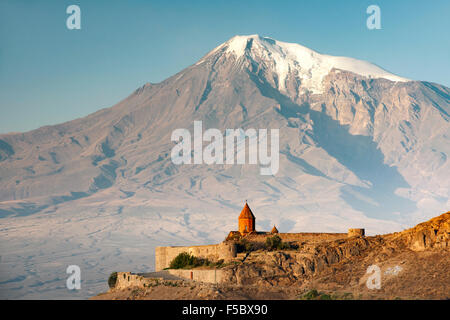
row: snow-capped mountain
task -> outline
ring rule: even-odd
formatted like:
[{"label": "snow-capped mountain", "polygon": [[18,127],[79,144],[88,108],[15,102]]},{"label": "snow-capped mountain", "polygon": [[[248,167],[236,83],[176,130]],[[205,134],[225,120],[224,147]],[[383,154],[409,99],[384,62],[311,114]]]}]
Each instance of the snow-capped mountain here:
[{"label": "snow-capped mountain", "polygon": [[198,62],[197,65],[206,62],[210,57],[218,54],[227,56],[231,55],[236,59],[243,61],[249,59],[255,63],[271,71],[276,75],[277,89],[284,93],[288,91],[286,82],[291,81],[297,81],[297,87],[301,88],[303,92],[308,91],[315,93],[323,93],[323,87],[322,82],[324,77],[328,75],[332,69],[338,69],[354,73],[369,78],[381,78],[393,81],[404,82],[411,80],[403,78],[390,73],[375,65],[368,62],[346,57],[337,57],[328,55],[324,55],[298,44],[278,41],[265,37],[261,37],[257,35],[250,36],[236,36],[212,51],[203,59]]},{"label": "snow-capped mountain", "polygon": [[[321,231],[344,232],[350,227],[365,227],[368,234],[397,231],[449,209],[450,167],[447,157],[450,153],[450,89],[437,84],[410,80],[392,74],[370,63],[350,58],[325,55],[299,45],[253,35],[235,37],[214,49],[195,64],[160,83],[144,85],[118,104],[85,117],[54,126],[43,127],[29,132],[0,135],[0,186],[1,244],[0,295],[4,297],[73,296],[65,287],[65,268],[72,264],[79,264],[85,277],[84,289],[77,294],[84,296],[100,291],[109,272],[120,270],[147,271],[152,269],[154,247],[158,245],[197,244],[221,241],[227,232],[236,228],[237,217],[246,198],[256,217],[256,229],[267,230],[275,223],[281,232]],[[278,172],[271,176],[260,175],[258,165],[201,164],[175,165],[171,160],[171,134],[175,129],[186,128],[192,132],[194,121],[203,121],[203,129],[280,129],[280,163]]]}]

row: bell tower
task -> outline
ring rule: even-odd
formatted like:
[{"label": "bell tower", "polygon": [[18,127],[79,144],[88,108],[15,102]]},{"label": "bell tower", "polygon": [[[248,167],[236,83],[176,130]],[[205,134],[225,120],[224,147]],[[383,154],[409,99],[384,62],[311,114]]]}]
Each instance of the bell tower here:
[{"label": "bell tower", "polygon": [[255,217],[252,212],[247,203],[247,201],[238,219],[239,221],[239,231],[241,235],[245,235],[247,234],[255,231]]}]

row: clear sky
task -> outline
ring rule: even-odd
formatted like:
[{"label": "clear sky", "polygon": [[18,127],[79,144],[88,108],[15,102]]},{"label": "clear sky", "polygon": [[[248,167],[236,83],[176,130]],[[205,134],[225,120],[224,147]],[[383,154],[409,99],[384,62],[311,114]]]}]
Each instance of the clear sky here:
[{"label": "clear sky", "polygon": [[[229,0],[223,1],[81,0],[50,0],[44,1],[0,0],[0,133],[31,130],[44,125],[59,123],[83,116],[105,107],[110,107],[147,82],[159,82],[197,61],[206,53],[235,35],[257,34],[288,42],[296,42],[322,53],[347,56],[370,61],[393,73],[407,78],[436,82],[450,87],[450,0],[421,1],[409,0],[368,1],[362,0],[330,1],[267,1]],[[81,7],[81,30],[68,30],[66,26],[66,8],[73,3]],[[381,30],[368,30],[366,26],[366,7],[376,3],[381,9]]]}]

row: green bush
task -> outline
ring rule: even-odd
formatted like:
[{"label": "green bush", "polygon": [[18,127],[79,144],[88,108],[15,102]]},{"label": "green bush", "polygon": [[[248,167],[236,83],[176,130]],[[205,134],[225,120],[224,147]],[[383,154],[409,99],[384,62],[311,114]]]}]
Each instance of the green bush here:
[{"label": "green bush", "polygon": [[282,241],[280,237],[275,235],[276,236],[266,238],[265,245],[268,250],[272,250],[276,249],[281,245]]},{"label": "green bush", "polygon": [[242,239],[238,242],[237,243],[237,252],[250,252],[255,250],[254,244],[250,242],[246,239]]},{"label": "green bush", "polygon": [[216,266],[222,266],[224,263],[224,259],[219,259],[216,264]]},{"label": "green bush", "polygon": [[318,291],[315,289],[313,289],[309,291],[305,294],[304,294],[303,298],[307,300],[311,300],[316,299],[319,295]]},{"label": "green bush", "polygon": [[215,267],[219,267],[223,265],[224,261],[225,260],[221,259],[216,262],[212,262],[207,259],[203,258],[196,257],[185,252],[178,254],[170,263],[169,269],[174,269],[193,268],[201,266]]},{"label": "green bush", "polygon": [[108,284],[110,288],[114,288],[116,284],[117,280],[117,272],[112,272],[109,277],[108,280]]},{"label": "green bush", "polygon": [[171,269],[179,269],[184,268],[188,266],[192,266],[194,263],[195,257],[185,252],[183,252],[179,254],[171,261],[170,266]]},{"label": "green bush", "polygon": [[338,297],[335,295],[333,295],[327,294],[323,292],[319,292],[315,289],[313,289],[309,291],[302,296],[301,299],[308,300],[336,300]]},{"label": "green bush", "polygon": [[246,252],[250,252],[254,250],[254,245],[250,242],[247,241],[244,246]]},{"label": "green bush", "polygon": [[343,294],[342,299],[347,300],[353,300],[354,298],[352,293],[349,293],[347,292]]},{"label": "green bush", "polygon": [[277,235],[274,236],[266,238],[265,246],[267,250],[276,250],[274,249],[281,250],[289,249],[292,247],[287,243],[283,242],[281,238]]}]

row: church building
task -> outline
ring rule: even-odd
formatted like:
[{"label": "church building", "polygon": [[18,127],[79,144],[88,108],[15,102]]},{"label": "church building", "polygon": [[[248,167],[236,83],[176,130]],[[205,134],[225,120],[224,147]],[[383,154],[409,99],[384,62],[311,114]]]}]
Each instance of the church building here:
[{"label": "church building", "polygon": [[267,235],[279,233],[278,232],[277,228],[274,226],[271,232],[257,232],[255,228],[255,217],[247,202],[246,202],[238,218],[238,231],[231,231],[227,236],[226,240],[232,240],[238,238],[254,235]]}]

